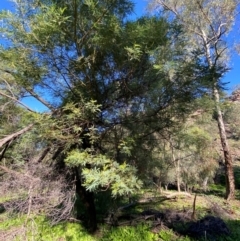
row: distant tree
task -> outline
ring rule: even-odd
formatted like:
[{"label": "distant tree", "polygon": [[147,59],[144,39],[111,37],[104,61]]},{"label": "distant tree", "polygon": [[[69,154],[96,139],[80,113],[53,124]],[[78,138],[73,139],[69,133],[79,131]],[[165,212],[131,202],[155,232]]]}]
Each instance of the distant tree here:
[{"label": "distant tree", "polygon": [[231,134],[231,137],[236,140],[239,140],[240,136],[240,130],[239,126],[240,122],[240,113],[239,115],[240,107],[240,93],[239,89],[237,89],[230,95],[229,100],[225,101],[226,108],[225,106],[224,120],[228,123],[229,130]]},{"label": "distant tree", "polygon": [[152,9],[163,10],[170,20],[175,20],[182,26],[183,34],[188,47],[186,49],[190,55],[197,54],[204,67],[201,71],[207,72],[206,79],[206,87],[211,89],[215,104],[216,119],[217,119],[225,162],[226,170],[226,199],[229,200],[234,198],[235,189],[234,180],[232,159],[228,143],[220,105],[219,91],[221,87],[221,82],[222,78],[227,71],[228,48],[225,40],[227,35],[234,23],[239,2],[235,0],[230,1],[220,0],[215,1],[201,0],[192,1],[188,0],[153,0],[150,1]]}]

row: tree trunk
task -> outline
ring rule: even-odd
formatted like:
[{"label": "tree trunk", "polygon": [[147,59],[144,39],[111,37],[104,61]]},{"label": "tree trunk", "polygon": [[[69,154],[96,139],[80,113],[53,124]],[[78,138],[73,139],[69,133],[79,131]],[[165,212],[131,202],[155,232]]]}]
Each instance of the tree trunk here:
[{"label": "tree trunk", "polygon": [[[225,127],[224,125],[222,113],[220,106],[220,102],[219,93],[217,85],[218,85],[218,80],[213,77],[212,82],[213,80],[212,93],[215,104],[215,109],[217,117],[217,120],[220,138],[221,139],[221,143],[224,155],[225,165],[226,190],[225,198],[229,201],[230,200],[235,198],[235,186],[234,179],[233,166],[232,159],[226,135]],[[214,66],[211,56],[211,45],[204,31],[202,29],[202,37],[204,42],[205,50],[205,55],[207,59],[209,66],[209,70],[211,70]]]},{"label": "tree trunk", "polygon": [[203,188],[204,192],[206,192],[208,188],[207,189],[208,181],[209,177],[205,177],[207,178],[204,178],[203,183]]},{"label": "tree trunk", "polygon": [[159,185],[159,191],[161,195],[162,193],[162,182],[160,180]]},{"label": "tree trunk", "polygon": [[225,197],[228,201],[235,198],[235,187],[234,176],[232,158],[228,144],[223,118],[220,106],[219,105],[219,94],[218,90],[216,86],[214,86],[213,91],[214,100],[215,100],[217,119],[218,125],[222,148],[223,149],[225,164],[225,168],[226,188],[226,192]]},{"label": "tree trunk", "polygon": [[96,231],[97,229],[97,225],[96,210],[94,200],[94,195],[93,193],[86,190],[82,185],[78,169],[76,168],[75,167],[76,179],[76,193],[78,194],[82,201],[86,210],[87,214],[87,220],[88,218],[87,225],[88,227],[90,232],[92,233]]},{"label": "tree trunk", "polygon": [[177,186],[178,192],[181,192],[181,190],[180,183],[181,185],[180,180],[180,162],[179,164],[180,160],[178,158],[177,163]]},{"label": "tree trunk", "polygon": [[172,154],[172,162],[174,163],[175,171],[176,175],[177,187],[178,192],[181,192],[181,189],[180,184],[181,186],[180,179],[180,161],[179,156],[180,156],[179,154],[177,160],[175,157],[173,144],[171,139],[170,138],[170,143]]}]

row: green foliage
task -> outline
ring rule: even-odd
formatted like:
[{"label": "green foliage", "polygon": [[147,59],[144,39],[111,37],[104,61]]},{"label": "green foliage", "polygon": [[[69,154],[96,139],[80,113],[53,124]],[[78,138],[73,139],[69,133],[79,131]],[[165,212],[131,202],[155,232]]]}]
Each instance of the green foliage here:
[{"label": "green foliage", "polygon": [[225,109],[224,118],[230,128],[230,130],[232,134],[232,138],[236,140],[239,140],[240,138],[240,130],[239,126],[240,122],[240,107],[239,103],[234,103],[226,102],[227,106]]},{"label": "green foliage", "polygon": [[[48,113],[44,113],[40,115],[36,116],[35,123],[36,129],[38,129],[38,136],[42,141],[51,145],[51,142],[56,142],[61,143],[64,147],[64,151],[67,152],[74,145],[81,146],[83,138],[88,138],[90,144],[94,144],[98,139],[97,134],[97,130],[94,125],[94,120],[99,113],[100,109],[100,105],[97,105],[95,101],[84,102],[83,100],[79,100],[79,102],[75,103],[69,102],[60,109],[59,108],[59,112],[54,115]],[[88,128],[85,127],[88,125]]]},{"label": "green foliage", "polygon": [[229,229],[230,229],[231,233],[232,234],[228,237],[219,237],[219,241],[234,241],[239,239],[240,235],[240,230],[239,226],[240,222],[239,220],[227,220],[226,222]]},{"label": "green foliage", "polygon": [[189,147],[191,146],[195,146],[197,152],[199,153],[205,151],[211,141],[211,138],[208,132],[207,132],[203,129],[197,126],[193,126],[189,128],[188,128],[186,132],[186,133],[183,134],[183,138],[182,140],[185,145]]},{"label": "green foliage", "polygon": [[179,241],[177,240],[184,241],[190,241],[190,238],[186,237],[178,237],[172,230],[168,229],[164,230],[164,229],[160,231],[159,234],[158,234],[161,239],[161,240],[166,241]]},{"label": "green foliage", "polygon": [[134,138],[128,137],[126,138],[125,139],[125,140],[120,141],[120,143],[118,147],[120,149],[120,153],[125,154],[129,157],[133,155],[132,150],[133,152],[134,147],[136,144]]},{"label": "green foliage", "polygon": [[[53,5],[48,7],[43,5],[41,8],[40,13],[32,16],[30,21],[29,23],[29,27],[31,31],[28,35],[27,37],[26,44],[37,44],[41,46],[43,52],[49,50],[49,48],[53,48],[52,43],[55,41],[59,42],[63,42],[65,38],[66,33],[60,30],[62,25],[67,23],[69,18],[69,17],[64,16],[64,12],[65,10],[64,8],[60,8]],[[59,38],[60,35],[60,40]]]},{"label": "green foliage", "polygon": [[141,46],[137,44],[136,44],[132,47],[125,47],[126,51],[127,49],[128,55],[130,60],[139,60],[141,55],[142,55]]},{"label": "green foliage", "polygon": [[24,216],[19,216],[15,214],[4,213],[0,215],[2,216],[1,217],[4,221],[5,222],[0,222],[0,229],[1,231],[10,229],[12,227],[20,226],[24,221]]},{"label": "green foliage", "polygon": [[64,240],[69,241],[67,240],[76,241],[80,240],[87,241],[92,241],[96,240],[95,238],[88,234],[86,230],[80,225],[76,223],[63,223],[52,227],[45,221],[41,221],[38,223],[39,227],[39,232],[38,237],[42,239],[41,240],[45,241],[52,240],[59,240],[60,238],[64,238]]},{"label": "green foliage", "polygon": [[23,223],[25,223],[26,233],[21,233],[15,236],[14,241],[22,240],[23,237],[27,238],[27,240],[57,241],[61,238],[66,241],[76,241],[80,240],[87,241],[128,241],[140,241],[138,240],[155,241],[161,240],[168,241],[175,241],[179,240],[184,241],[190,241],[189,237],[178,237],[172,230],[168,229],[163,229],[158,233],[154,233],[150,231],[150,227],[145,224],[140,224],[136,226],[132,227],[127,226],[117,227],[113,227],[110,229],[103,227],[100,228],[100,237],[95,237],[88,234],[86,230],[80,224],[64,222],[54,226],[51,226],[47,220],[42,216],[35,217],[30,219],[26,222],[26,216],[22,216],[20,217],[14,216],[5,221],[0,223],[0,232],[7,231],[12,232],[22,228]]},{"label": "green foliage", "polygon": [[[119,241],[123,240],[136,241],[140,240],[153,241],[158,241],[162,240],[167,241],[187,241],[200,240],[205,241],[205,238],[199,239],[191,238],[187,236],[178,235],[176,225],[179,223],[174,224],[174,231],[162,225],[158,232],[152,232],[150,225],[143,223],[133,226],[124,226],[114,227],[100,226],[96,235],[91,235],[83,228],[81,224],[64,222],[52,227],[45,217],[41,216],[32,216],[27,219],[26,215],[22,216],[18,215],[8,215],[5,213],[0,215],[1,222],[0,225],[0,235],[8,233],[10,235],[24,227],[25,228],[25,233],[18,233],[15,239],[10,239],[15,241],[26,240],[50,240],[57,241],[60,239],[67,241],[75,240],[98,241]],[[221,206],[228,209],[234,210],[234,214],[235,220],[224,220],[231,232],[229,236],[222,236],[218,237],[218,241],[237,241],[240,234],[239,223],[238,219],[239,215],[238,209],[239,201],[232,202],[230,206],[224,202],[223,198],[215,197],[219,194],[216,192],[216,196],[210,195],[198,195],[197,204],[197,213],[201,215],[209,212],[209,208],[206,209],[206,204],[207,200],[212,201],[208,204],[210,205],[214,202]],[[187,209],[191,210],[192,206],[192,200],[185,196],[182,197],[173,202],[167,201],[163,198],[164,201],[147,203],[147,206],[156,209],[160,208],[162,211],[166,208],[182,210],[182,206]],[[211,190],[215,189],[224,193],[224,186],[210,186]],[[149,194],[149,190],[141,190],[143,195]],[[139,205],[140,211],[141,211],[147,207]]]},{"label": "green foliage", "polygon": [[[126,163],[120,164],[110,159],[103,155],[93,155],[86,151],[81,152],[76,150],[70,152],[65,160],[66,164],[71,167],[74,166],[81,167],[82,171],[82,175],[84,179],[84,185],[86,189],[91,191],[102,190],[110,188],[114,197],[118,195],[130,194],[141,187],[141,182],[136,176],[136,170],[134,167],[127,164]],[[89,164],[92,168],[87,168]]]},{"label": "green foliage", "polygon": [[181,237],[177,235],[170,229],[163,229],[158,232],[160,233],[154,233],[150,231],[150,227],[144,224],[140,224],[134,227],[123,227],[113,228],[109,230],[105,230],[104,234],[103,232],[103,237],[99,240],[102,241],[132,241],[146,240],[149,241],[156,241],[160,240],[165,241],[179,241],[177,240],[184,241],[190,241],[192,240],[188,237]]},{"label": "green foliage", "polygon": [[156,241],[158,240],[158,236],[149,231],[149,227],[143,224],[135,227],[125,227],[113,228],[110,230],[106,230],[105,233],[101,239],[99,240],[104,241],[137,241],[141,240]]},{"label": "green foliage", "polygon": [[[16,232],[16,235],[14,239],[10,239],[15,241],[26,240],[57,241],[60,239],[63,239],[67,241],[76,241],[80,240],[87,241],[95,241],[96,239],[87,233],[87,232],[80,224],[74,223],[61,223],[52,227],[49,222],[42,216],[34,217],[29,219],[25,216],[14,216],[0,223],[0,233],[2,232],[9,233],[9,237],[11,236],[11,232]],[[16,230],[20,230],[17,233]]]},{"label": "green foliage", "polygon": [[239,166],[235,166],[234,168],[234,172],[235,184],[237,189],[240,189],[240,167]]},{"label": "green foliage", "polygon": [[[110,190],[113,197],[131,194],[143,184],[136,175],[147,178],[153,173],[168,181],[174,179],[177,158],[186,160],[185,166],[193,167],[193,159],[201,160],[200,154],[208,156],[203,154],[210,139],[206,132],[200,128],[194,127],[182,135],[178,133],[192,109],[191,101],[202,95],[199,89],[203,75],[198,60],[186,50],[185,41],[181,34],[181,28],[173,23],[169,24],[165,19],[158,17],[145,17],[132,21],[127,21],[126,16],[132,11],[133,3],[127,0],[95,0],[77,1],[73,0],[33,1],[22,0],[14,14],[5,12],[0,13],[0,19],[3,23],[1,31],[5,35],[9,45],[0,47],[0,58],[9,74],[9,87],[15,86],[17,99],[31,95],[47,107],[48,112],[29,115],[23,114],[19,126],[29,121],[35,124],[32,132],[19,139],[13,154],[16,160],[24,164],[38,155],[48,146],[49,151],[46,158],[55,164],[58,169],[69,174],[68,183],[74,185],[74,174],[78,171],[82,183],[86,190],[96,192]],[[8,114],[12,119],[15,115],[14,111],[6,111],[3,118],[4,130],[1,134],[6,134]],[[168,138],[169,132],[176,133],[173,137]],[[173,139],[173,147],[166,143]],[[186,158],[186,155],[194,155],[194,159]],[[184,172],[190,174],[190,169],[185,168]],[[11,93],[5,86],[4,92]],[[195,177],[191,171],[192,176],[189,182]],[[23,150],[16,153],[17,148]],[[22,112],[17,107],[17,113]],[[169,236],[167,231],[163,236]],[[178,154],[173,157],[177,149]],[[10,163],[11,157],[7,156]]]}]

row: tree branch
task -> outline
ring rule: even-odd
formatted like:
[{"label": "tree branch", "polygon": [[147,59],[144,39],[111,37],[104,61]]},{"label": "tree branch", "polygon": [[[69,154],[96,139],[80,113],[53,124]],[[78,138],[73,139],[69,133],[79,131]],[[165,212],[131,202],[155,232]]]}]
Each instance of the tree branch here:
[{"label": "tree branch", "polygon": [[0,148],[2,147],[9,142],[15,139],[29,130],[33,127],[33,124],[31,124],[21,130],[12,134],[11,134],[0,140]]},{"label": "tree branch", "polygon": [[29,111],[35,113],[37,112],[34,111],[26,105],[20,101],[15,98],[8,95],[0,91],[0,95],[1,95],[10,99],[16,102],[24,107]]},{"label": "tree branch", "polygon": [[53,106],[39,96],[35,93],[33,92],[35,91],[26,88],[25,90],[28,92],[35,98],[40,102],[47,107],[52,111],[54,111],[54,110]]}]

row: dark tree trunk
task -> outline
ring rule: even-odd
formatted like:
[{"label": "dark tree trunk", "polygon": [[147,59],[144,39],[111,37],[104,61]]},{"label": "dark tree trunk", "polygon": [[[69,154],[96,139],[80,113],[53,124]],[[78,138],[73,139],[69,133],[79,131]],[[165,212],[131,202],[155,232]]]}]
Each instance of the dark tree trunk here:
[{"label": "dark tree trunk", "polygon": [[87,191],[82,185],[82,184],[78,169],[76,168],[75,167],[76,179],[76,192],[79,196],[86,210],[87,214],[87,225],[89,229],[90,232],[95,232],[97,229],[97,225],[96,210],[94,200],[94,193]]}]

